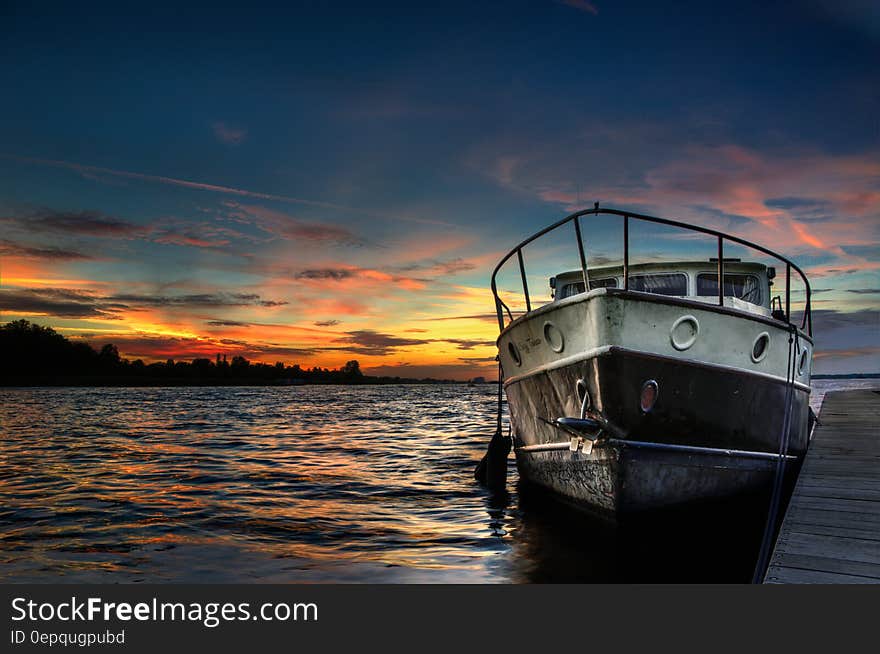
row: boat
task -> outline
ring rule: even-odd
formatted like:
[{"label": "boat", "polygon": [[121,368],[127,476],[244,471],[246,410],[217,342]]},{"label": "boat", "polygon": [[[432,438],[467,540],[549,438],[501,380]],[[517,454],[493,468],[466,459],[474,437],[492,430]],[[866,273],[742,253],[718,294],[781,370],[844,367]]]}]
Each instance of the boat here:
[{"label": "boat", "polygon": [[[592,208],[575,212],[524,240],[504,256],[493,272],[491,284],[500,332],[497,342],[500,376],[509,407],[509,431],[521,481],[549,490],[589,510],[614,519],[625,514],[725,500],[770,487],[782,476],[797,470],[808,444],[810,421],[809,398],[813,348],[809,282],[801,269],[784,256],[742,238],[697,225],[612,208]],[[630,230],[650,222],[709,238],[714,256],[698,260],[630,262]],[[570,230],[571,246],[578,251],[580,268],[561,271],[549,279],[553,299],[545,304],[533,306],[523,253],[525,246],[558,229]],[[623,222],[622,262],[616,266],[590,266],[581,232],[599,214]],[[498,272],[507,262],[517,262],[525,306],[517,316],[498,288]],[[775,265],[724,257],[724,250],[732,244],[755,250]],[[792,276],[799,275],[806,296],[798,316],[792,312]],[[784,284],[784,295],[773,296],[774,280]]]}]

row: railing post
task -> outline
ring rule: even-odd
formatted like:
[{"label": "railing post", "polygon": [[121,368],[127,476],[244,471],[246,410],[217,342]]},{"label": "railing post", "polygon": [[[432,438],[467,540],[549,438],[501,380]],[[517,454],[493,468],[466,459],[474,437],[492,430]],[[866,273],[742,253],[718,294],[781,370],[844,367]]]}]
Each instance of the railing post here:
[{"label": "railing post", "polygon": [[624,245],[623,273],[624,281],[624,290],[628,290],[629,284],[628,276],[629,260],[629,245],[628,241],[629,221],[629,215],[624,215],[623,235]]},{"label": "railing post", "polygon": [[522,253],[522,249],[517,249],[518,258],[521,274],[522,284],[526,302],[527,312],[531,312],[531,306],[529,293],[523,259]]},{"label": "railing post", "polygon": [[807,332],[810,337],[812,337],[812,328],[811,305],[811,290],[808,282],[807,281],[806,290],[806,299],[805,316],[807,327]]},{"label": "railing post", "polygon": [[718,239],[718,264],[717,268],[718,272],[719,298],[719,306],[724,306],[724,266],[723,237],[719,236]]},{"label": "railing post", "polygon": [[790,287],[791,281],[791,267],[790,263],[786,263],[786,321],[791,324],[790,301],[791,291]]},{"label": "railing post", "polygon": [[504,331],[504,321],[503,312],[500,299],[496,296],[495,300],[497,316],[500,331]]},{"label": "railing post", "polygon": [[585,292],[589,292],[590,288],[585,254],[583,246],[580,226],[579,221],[579,216],[575,216],[574,221],[577,242],[580,261],[585,288]]}]

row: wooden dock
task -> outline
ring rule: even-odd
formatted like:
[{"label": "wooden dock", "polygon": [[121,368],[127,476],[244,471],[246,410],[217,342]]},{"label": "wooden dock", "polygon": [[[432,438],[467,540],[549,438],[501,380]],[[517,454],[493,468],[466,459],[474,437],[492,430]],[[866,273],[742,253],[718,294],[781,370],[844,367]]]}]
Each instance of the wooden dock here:
[{"label": "wooden dock", "polygon": [[858,390],[827,393],[820,414],[821,425],[817,426],[784,518],[764,582],[779,584],[830,583],[880,583],[880,391]]}]

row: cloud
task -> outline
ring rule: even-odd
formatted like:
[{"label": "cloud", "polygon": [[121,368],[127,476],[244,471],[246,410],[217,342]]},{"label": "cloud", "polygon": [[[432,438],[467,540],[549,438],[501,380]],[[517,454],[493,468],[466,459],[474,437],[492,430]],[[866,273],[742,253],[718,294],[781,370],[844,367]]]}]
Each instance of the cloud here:
[{"label": "cloud", "polygon": [[314,355],[320,349],[288,346],[277,344],[265,344],[255,343],[233,339],[220,339],[218,342],[223,345],[236,347],[245,356],[250,356],[256,358],[260,358],[267,355],[276,356],[292,356],[305,357]]},{"label": "cloud", "polygon": [[205,323],[210,326],[221,327],[247,327],[251,326],[250,323],[230,320],[210,320]]},{"label": "cloud", "polygon": [[66,318],[88,318],[119,319],[113,312],[122,307],[106,304],[92,294],[78,290],[58,289],[49,288],[45,289],[30,289],[0,290],[0,309],[23,314],[31,314],[48,315]]},{"label": "cloud", "polygon": [[101,175],[161,184],[209,192],[302,205],[358,214],[386,220],[393,220],[434,225],[453,226],[446,222],[412,216],[382,214],[359,208],[340,205],[332,203],[276,194],[266,193],[233,187],[200,182],[164,176],[139,173],[125,170],[105,168],[60,160],[52,160],[20,156],[0,152],[0,157],[22,162],[71,170],[83,176],[102,181]]},{"label": "cloud", "polygon": [[217,121],[212,124],[212,128],[217,139],[221,142],[230,145],[239,145],[244,142],[248,134],[248,130],[246,129],[232,127],[221,121]]},{"label": "cloud", "polygon": [[107,297],[111,301],[125,303],[133,307],[232,307],[251,306],[274,307],[288,304],[288,301],[264,300],[258,294],[248,293],[233,293],[221,292],[219,293],[207,293],[176,295],[118,294]]},{"label": "cloud", "polygon": [[[863,288],[859,289],[846,289],[847,292],[857,294],[880,294],[880,288]],[[815,293],[819,291],[813,291]]]},{"label": "cloud", "polygon": [[863,259],[856,257],[849,258],[845,257],[841,257],[829,264],[823,264],[807,267],[806,272],[810,278],[840,275],[850,275],[872,271],[876,270],[880,270],[880,261]]},{"label": "cloud", "polygon": [[800,221],[804,222],[823,221],[828,220],[833,217],[834,211],[832,204],[827,200],[815,198],[803,197],[784,197],[780,198],[770,198],[763,201],[764,205],[772,209],[780,209],[789,212],[794,212]]},{"label": "cloud", "polygon": [[148,234],[151,228],[126,221],[91,210],[73,211],[61,211],[49,209],[42,209],[28,215],[3,218],[2,222],[13,223],[19,228],[32,232],[45,232],[87,236],[118,238],[134,238]]},{"label": "cloud", "polygon": [[599,11],[592,3],[585,0],[556,0],[559,4],[563,4],[565,5],[593,15],[598,15]]},{"label": "cloud", "polygon": [[[760,153],[740,146],[728,144],[716,147],[691,147],[681,157],[650,170],[644,175],[648,189],[608,189],[608,195],[646,204],[665,204],[683,206],[701,205],[711,207],[724,215],[745,217],[758,226],[765,237],[790,246],[792,232],[801,244],[817,249],[841,252],[838,245],[842,243],[859,245],[875,237],[863,222],[854,223],[843,218],[866,217],[880,212],[880,193],[873,191],[880,186],[880,165],[874,155],[842,156],[805,152]],[[801,209],[806,215],[806,221],[800,218]]]},{"label": "cloud", "polygon": [[239,246],[242,242],[257,243],[264,243],[269,239],[264,236],[258,236],[225,226],[206,221],[192,222],[174,218],[164,218],[155,225],[151,239],[155,243],[203,248],[221,249],[234,243]]},{"label": "cloud", "polygon": [[403,272],[413,272],[418,271],[430,276],[439,276],[452,275],[473,270],[477,267],[475,263],[467,261],[462,258],[456,258],[445,261],[433,260],[423,263],[415,263],[397,267],[396,270]]},{"label": "cloud", "polygon": [[859,358],[867,356],[880,354],[880,346],[865,346],[867,347],[838,349],[819,351],[815,352],[814,358],[824,363],[823,359],[844,358]]},{"label": "cloud", "polygon": [[476,347],[495,347],[495,341],[488,341],[480,339],[442,339],[448,342],[457,345],[458,349],[465,350],[470,350]]},{"label": "cloud", "polygon": [[324,327],[330,327],[338,325],[341,321],[333,319],[334,320],[316,321],[313,323],[315,326]]},{"label": "cloud", "polygon": [[[847,312],[834,310],[813,310],[813,332],[815,343],[816,373],[847,372],[877,372],[880,360],[877,355],[880,351],[880,309],[866,309],[858,311]],[[860,353],[864,355],[860,359],[853,353]]]},{"label": "cloud", "polygon": [[[432,343],[444,342],[454,344],[461,350],[470,350],[476,347],[494,347],[494,342],[481,339],[443,338],[407,338],[367,329],[347,332],[347,337],[337,339],[333,342],[350,344],[355,347],[347,347],[343,349],[360,354],[375,356],[386,356],[400,348],[424,345]],[[406,330],[411,333],[418,330]]]},{"label": "cloud", "polygon": [[441,316],[428,318],[424,318],[421,320],[432,321],[444,321],[467,320],[476,320],[490,322],[494,323],[497,322],[497,315],[487,313],[485,314],[457,315],[449,316]]},{"label": "cloud", "polygon": [[260,307],[271,308],[286,305],[288,301],[263,299],[260,295],[249,293],[207,293],[176,295],[155,295],[127,293],[104,295],[78,289],[46,288],[27,288],[0,291],[0,308],[19,313],[29,313],[71,318],[95,317],[105,319],[121,319],[124,313],[151,308],[213,308],[236,307]]},{"label": "cloud", "polygon": [[350,351],[361,354],[373,356],[383,356],[387,355],[397,348],[428,344],[431,340],[421,339],[403,338],[371,330],[359,330],[349,332],[347,337],[335,340],[335,342],[351,344],[353,347],[344,348]]},{"label": "cloud", "polygon": [[876,243],[863,245],[843,245],[842,248],[846,253],[858,257],[862,257],[876,260],[880,260],[880,242]]},{"label": "cloud", "polygon": [[880,339],[880,309],[868,309],[851,312],[823,309],[812,311],[812,318],[814,331],[820,338],[822,332],[846,327],[867,327],[877,329],[871,336],[876,339]]},{"label": "cloud", "polygon": [[300,271],[293,276],[297,279],[316,280],[325,280],[340,281],[349,279],[355,275],[355,269],[334,269],[327,268],[323,269],[308,269]]},{"label": "cloud", "polygon": [[296,279],[309,282],[345,282],[348,289],[376,286],[378,284],[392,289],[417,290],[424,288],[429,280],[394,274],[370,268],[364,268],[347,265],[339,265],[326,267],[301,270],[292,276]]},{"label": "cloud", "polygon": [[230,240],[223,238],[210,239],[202,237],[193,232],[181,232],[169,230],[163,232],[155,237],[152,241],[162,244],[207,248],[217,248],[229,245]]},{"label": "cloud", "polygon": [[29,258],[30,259],[40,259],[56,261],[68,261],[87,260],[92,259],[92,257],[77,251],[64,249],[53,247],[43,247],[29,246],[9,240],[3,239],[0,242],[0,256]]},{"label": "cloud", "polygon": [[[729,142],[713,145],[673,142],[655,127],[633,124],[632,134],[624,134],[621,127],[574,130],[570,138],[537,142],[527,138],[519,143],[499,142],[475,150],[468,164],[488,173],[500,185],[514,192],[530,194],[568,211],[584,207],[579,191],[583,179],[590,179],[589,196],[608,204],[720,229],[792,256],[832,255],[837,260],[826,268],[873,269],[877,267],[854,248],[876,248],[880,242],[880,158],[875,148],[843,155],[799,146],[760,150]],[[580,165],[573,154],[598,151],[611,144],[621,153],[612,159],[602,158],[602,168]],[[652,160],[642,156],[635,146],[656,152],[658,144],[666,145]],[[502,171],[501,163],[515,159],[517,166]],[[581,181],[571,174],[574,169],[583,170]],[[621,160],[629,164],[623,170]]]},{"label": "cloud", "polygon": [[172,218],[163,218],[148,226],[138,224],[90,210],[72,211],[42,209],[29,214],[0,218],[0,224],[5,223],[25,232],[69,236],[80,236],[100,238],[148,239],[156,243],[205,248],[222,248],[235,241],[259,242],[267,240],[227,227],[204,221],[193,222]]},{"label": "cloud", "polygon": [[321,223],[302,220],[288,214],[261,206],[243,204],[227,201],[223,203],[229,211],[230,216],[243,222],[255,225],[265,231],[289,240],[300,240],[314,242],[321,242],[352,246],[363,246],[368,244],[366,240],[344,227],[327,223]]}]

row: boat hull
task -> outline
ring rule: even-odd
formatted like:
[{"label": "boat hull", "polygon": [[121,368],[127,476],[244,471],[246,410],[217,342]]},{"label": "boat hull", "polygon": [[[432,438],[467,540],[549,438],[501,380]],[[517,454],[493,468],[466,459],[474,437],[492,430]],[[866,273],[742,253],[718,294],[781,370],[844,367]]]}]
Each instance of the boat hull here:
[{"label": "boat hull", "polygon": [[[629,447],[624,443],[598,445],[589,456],[580,452],[556,451],[517,453],[517,466],[522,480],[550,490],[606,518],[613,519],[620,515],[664,508],[678,508],[741,497],[770,489],[775,474],[776,460],[719,454],[693,454]],[[789,460],[788,474],[793,474],[797,461]]]},{"label": "boat hull", "polygon": [[[770,486],[775,474],[786,421],[784,408],[790,393],[791,408],[788,423],[787,468],[794,470],[808,442],[809,392],[800,383],[789,388],[785,380],[705,363],[611,346],[584,360],[521,377],[506,386],[515,441],[517,464],[521,477],[602,513],[613,514],[723,499],[757,491]],[[579,405],[578,384],[587,390],[592,411],[607,421],[607,428],[590,452],[551,449],[569,441],[571,436],[551,424],[556,417],[577,415]],[[659,390],[655,405],[646,413],[640,407],[640,391],[646,380],[656,380]]]}]

